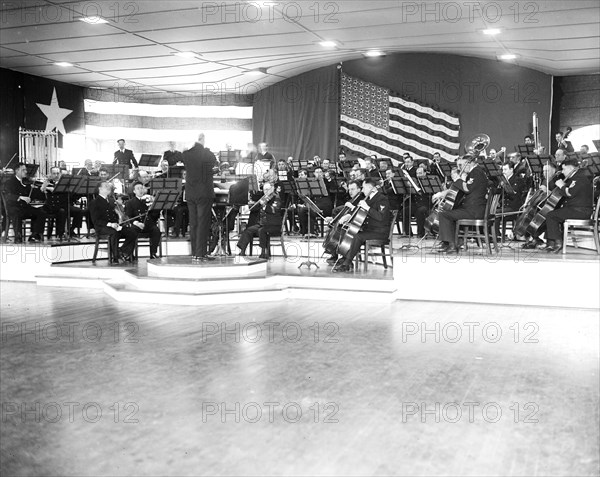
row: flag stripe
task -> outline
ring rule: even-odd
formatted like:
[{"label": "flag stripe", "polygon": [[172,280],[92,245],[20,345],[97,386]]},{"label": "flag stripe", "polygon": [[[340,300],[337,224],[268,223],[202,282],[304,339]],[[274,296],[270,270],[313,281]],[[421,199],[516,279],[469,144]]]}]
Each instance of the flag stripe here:
[{"label": "flag stripe", "polygon": [[171,117],[188,118],[192,117],[207,118],[223,118],[252,119],[252,106],[212,106],[180,105],[137,103],[98,101],[90,99],[84,99],[85,112],[109,115],[146,116],[159,118],[166,117]]},{"label": "flag stripe", "polygon": [[454,160],[460,148],[459,138],[460,122],[458,116],[400,97],[400,95],[382,87],[342,74],[340,125],[341,141],[343,145],[363,154],[375,154],[401,160],[403,153],[409,153],[413,156],[431,158],[435,152],[439,152],[444,159]]},{"label": "flag stripe", "polygon": [[351,137],[353,136],[359,138],[363,136],[361,140],[366,143],[372,137],[373,143],[380,142],[380,147],[386,143],[394,147],[402,149],[413,154],[420,155],[424,157],[432,157],[434,152],[444,153],[453,158],[456,154],[458,147],[458,142],[456,147],[447,147],[439,143],[434,142],[414,134],[407,133],[406,131],[384,130],[342,115],[341,122],[341,131]]},{"label": "flag stripe", "polygon": [[119,115],[109,115],[85,112],[85,118],[86,124],[101,127],[137,128],[150,129],[157,129],[188,130],[201,131],[206,129],[215,130],[252,130],[252,119],[224,118],[205,118],[183,117],[162,117]]}]

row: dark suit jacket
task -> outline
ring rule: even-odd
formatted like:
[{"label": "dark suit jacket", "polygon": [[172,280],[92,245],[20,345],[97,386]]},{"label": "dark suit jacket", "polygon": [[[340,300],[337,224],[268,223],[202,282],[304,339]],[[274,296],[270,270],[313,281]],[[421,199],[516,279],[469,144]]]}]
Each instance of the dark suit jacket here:
[{"label": "dark suit jacket", "polygon": [[367,204],[370,207],[368,211],[366,224],[363,230],[383,233],[387,235],[389,231],[391,219],[390,210],[390,205],[387,196],[379,190],[375,195],[366,199]]},{"label": "dark suit jacket", "polygon": [[187,172],[186,179],[186,197],[188,201],[215,197],[213,181],[213,167],[218,166],[218,161],[212,152],[197,142],[192,148],[183,153],[183,161]]},{"label": "dark suit jacket", "polygon": [[89,211],[93,222],[96,227],[106,227],[108,223],[118,223],[119,219],[117,214],[114,209],[115,207],[115,202],[111,199],[107,200],[99,195],[89,203]]},{"label": "dark suit jacket", "polygon": [[25,207],[26,203],[17,199],[21,196],[29,196],[31,190],[31,186],[27,184],[23,184],[17,177],[13,175],[8,179],[4,185],[4,196],[5,194],[7,208],[11,214],[15,212],[15,211]]},{"label": "dark suit jacket", "polygon": [[487,176],[479,166],[477,166],[469,172],[465,181],[459,179],[453,183],[458,189],[464,193],[464,197],[460,206],[461,209],[467,209],[472,211],[476,215],[480,215],[484,212],[486,205],[486,198],[488,183]]},{"label": "dark suit jacket", "polygon": [[525,199],[526,191],[525,180],[519,176],[515,174],[513,174],[508,181],[514,191],[514,194],[511,194],[505,190],[504,195],[504,207],[516,211],[520,209],[523,204]]},{"label": "dark suit jacket", "polygon": [[166,160],[169,164],[169,166],[174,166],[177,162],[182,161],[182,153],[179,151],[172,151],[168,150],[164,152],[163,156],[163,160]]},{"label": "dark suit jacket", "polygon": [[[146,214],[148,207],[145,201],[140,200],[135,196],[127,201],[125,205],[125,213],[130,219],[139,215]],[[152,222],[152,220],[146,215],[146,221],[144,221],[144,217],[140,217],[136,219],[131,221],[130,223],[132,226],[134,221],[143,222]]]},{"label": "dark suit jacket", "polygon": [[591,180],[584,170],[578,169],[574,175],[566,181],[566,185],[562,189],[565,199],[563,207],[578,208],[585,208],[590,210],[590,215],[593,208],[593,184]]},{"label": "dark suit jacket", "polygon": [[117,164],[126,165],[131,169],[132,167],[137,168],[138,164],[133,154],[132,150],[126,149],[122,153],[120,149],[115,151],[113,164]]}]

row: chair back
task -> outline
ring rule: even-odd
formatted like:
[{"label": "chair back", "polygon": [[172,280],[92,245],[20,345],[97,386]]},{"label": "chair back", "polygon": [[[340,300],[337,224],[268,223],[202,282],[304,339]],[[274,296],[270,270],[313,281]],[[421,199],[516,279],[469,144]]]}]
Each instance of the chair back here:
[{"label": "chair back", "polygon": [[592,217],[591,218],[595,224],[599,224],[598,223],[600,216],[600,194],[596,202],[595,207],[592,213]]},{"label": "chair back", "polygon": [[486,203],[486,207],[484,217],[488,220],[494,219],[498,209],[502,195],[502,194],[496,192],[496,188],[493,187],[488,190],[488,197]]}]

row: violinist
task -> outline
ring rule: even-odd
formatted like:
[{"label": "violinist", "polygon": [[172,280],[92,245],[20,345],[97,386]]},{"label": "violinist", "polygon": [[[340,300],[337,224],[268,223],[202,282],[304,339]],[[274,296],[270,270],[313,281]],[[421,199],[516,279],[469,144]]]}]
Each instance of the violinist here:
[{"label": "violinist", "polygon": [[[363,199],[364,197],[361,190],[362,186],[362,181],[353,180],[348,183],[348,190],[349,200],[344,205],[334,208],[332,212],[332,217],[326,217],[325,222],[326,224],[331,226],[333,219],[345,209],[350,212],[355,208],[357,201]],[[338,253],[333,253],[331,257],[327,259],[327,263],[334,265],[338,260]],[[351,216],[349,213],[339,218],[338,222],[341,224],[345,224],[349,220]]]},{"label": "violinist", "polygon": [[[300,233],[307,238],[309,233],[310,233],[312,237],[316,237],[316,216],[313,211],[308,211],[307,207],[303,206],[298,206],[298,216],[300,228]],[[329,195],[313,195],[311,198],[319,209],[323,210],[323,215],[327,216],[331,215],[333,204]],[[324,174],[320,166],[314,169],[314,179],[324,179]],[[308,214],[311,213],[311,231],[308,230]]]},{"label": "violinist", "polygon": [[[420,193],[414,196],[412,205],[413,213],[417,223],[417,233],[418,237],[425,237],[425,223],[426,219],[429,214],[431,206],[431,194]],[[422,163],[417,168],[416,177],[417,179],[426,178],[426,169],[424,163]]]},{"label": "violinist", "polygon": [[67,219],[67,213],[69,205],[67,193],[54,193],[54,187],[60,178],[61,173],[59,167],[52,167],[51,169],[49,178],[45,180],[40,189],[45,195],[45,202],[43,207],[44,213],[55,216],[56,228],[56,233],[60,241],[64,239],[65,227]]},{"label": "violinist", "polygon": [[[452,171],[453,187],[464,193],[464,198],[461,204],[457,207],[451,210],[439,212],[439,238],[441,242],[441,246],[437,251],[443,253],[457,253],[458,249],[455,239],[456,224],[459,219],[482,219],[485,213],[487,186],[487,179],[486,175],[478,165],[475,158],[471,156],[466,156],[458,160],[458,167],[464,171],[460,176],[458,171]],[[440,200],[444,198],[450,189],[436,193],[431,197],[435,201]]]},{"label": "violinist", "polygon": [[152,196],[148,196],[146,187],[140,182],[136,182],[133,187],[134,197],[128,200],[125,206],[125,215],[133,220],[131,228],[136,235],[136,239],[141,234],[148,234],[150,239],[150,258],[157,258],[157,253],[161,238],[161,233],[155,221],[148,215],[149,207],[151,203]]},{"label": "violinist", "polygon": [[402,195],[398,194],[394,185],[393,180],[395,173],[393,169],[386,169],[385,172],[385,178],[382,183],[382,191],[387,195],[390,206],[393,210],[400,210],[402,203]]},{"label": "violinist", "polygon": [[377,183],[374,178],[366,178],[361,189],[366,199],[361,200],[357,206],[367,211],[367,217],[366,222],[363,226],[361,231],[354,236],[348,252],[344,255],[344,260],[333,268],[332,272],[347,272],[352,270],[352,262],[354,258],[359,252],[362,245],[368,240],[386,240],[388,236],[389,232],[391,216],[389,203],[387,197],[376,188]]},{"label": "violinist", "polygon": [[[120,225],[119,216],[115,210],[116,206],[115,200],[111,196],[113,190],[112,185],[108,182],[102,182],[99,186],[99,193],[97,197],[91,201],[89,206],[90,214],[98,234],[107,235],[111,245],[111,251],[112,255],[109,259],[111,263],[119,263],[119,258],[130,262],[137,234],[128,227],[124,227]],[[125,238],[124,244],[119,248],[118,246],[120,238]]]},{"label": "violinist", "polygon": [[156,178],[166,178],[170,177],[169,168],[169,163],[167,160],[163,159],[162,161],[161,159],[160,166],[159,164],[160,170],[153,176]]},{"label": "violinist", "polygon": [[270,252],[268,244],[268,238],[270,234],[275,234],[280,233],[282,214],[281,216],[282,206],[281,200],[271,183],[265,182],[263,186],[264,195],[253,207],[257,208],[260,207],[260,220],[258,224],[247,227],[241,234],[237,244],[237,246],[240,250],[239,256],[245,256],[247,246],[253,239],[253,237],[258,236],[261,249],[260,258],[266,259],[270,258]]},{"label": "violinist", "polygon": [[570,219],[584,220],[590,218],[593,208],[593,185],[588,175],[580,168],[576,158],[567,158],[562,162],[563,173],[566,179],[560,179],[556,180],[556,185],[561,191],[565,198],[562,207],[556,209],[549,212],[546,216],[546,231],[547,245],[544,249],[549,252],[558,253],[562,250],[563,245],[562,240],[563,235],[562,228],[565,220]]},{"label": "violinist", "polygon": [[4,185],[7,211],[9,216],[13,222],[15,235],[15,243],[22,243],[22,219],[32,219],[31,230],[31,234],[28,239],[29,242],[41,242],[46,218],[46,214],[42,208],[33,207],[31,204],[34,187],[31,180],[27,181],[27,169],[25,163],[19,162],[15,168],[15,174],[8,179]]}]

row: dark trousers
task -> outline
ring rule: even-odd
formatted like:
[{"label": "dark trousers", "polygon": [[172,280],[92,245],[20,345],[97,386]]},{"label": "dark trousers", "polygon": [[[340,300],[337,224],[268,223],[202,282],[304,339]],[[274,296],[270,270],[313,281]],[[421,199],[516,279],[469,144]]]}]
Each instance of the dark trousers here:
[{"label": "dark trousers", "polygon": [[269,237],[272,235],[277,235],[281,232],[279,227],[275,227],[256,225],[248,227],[243,231],[237,244],[238,249],[239,247],[244,253],[248,245],[254,237],[259,236],[259,245],[264,250],[268,248],[269,244]]},{"label": "dark trousers", "polygon": [[357,254],[359,253],[360,249],[364,243],[368,240],[386,240],[388,236],[388,231],[367,231],[359,231],[352,241],[350,248],[348,252],[345,257],[345,263],[349,265]]},{"label": "dark trousers", "polygon": [[187,202],[184,202],[175,207],[175,217],[174,234],[184,237],[186,233],[189,219],[189,211],[188,207]]},{"label": "dark trousers", "polygon": [[160,243],[161,237],[161,232],[156,223],[148,220],[145,224],[143,229],[139,229],[136,225],[131,226],[131,230],[135,232],[137,238],[141,235],[145,235],[149,237],[150,241],[150,255],[157,255],[158,249]]},{"label": "dark trousers", "polygon": [[[65,231],[65,226],[67,218],[67,211],[62,208],[49,208],[43,207],[44,211],[47,215],[53,217],[48,217],[49,221],[53,218],[56,230],[56,235],[60,236],[64,235]],[[48,238],[50,238],[52,234],[52,231],[49,226],[47,234]]]},{"label": "dark trousers", "polygon": [[409,217],[409,208],[407,202],[402,212],[403,218],[403,233],[406,235],[412,235],[412,231],[410,226],[411,220],[411,216],[416,218],[417,226],[417,233],[420,237],[425,234],[425,223],[426,219],[429,214],[429,208],[427,205],[411,204],[410,213]]},{"label": "dark trousers", "polygon": [[439,213],[439,239],[442,241],[454,244],[456,229],[456,224],[458,220],[465,219],[482,219],[486,209],[472,209],[458,208],[448,211],[443,211]]},{"label": "dark trousers", "polygon": [[70,230],[79,229],[81,228],[83,220],[84,212],[81,208],[75,206],[71,206],[70,208],[71,222]]},{"label": "dark trousers", "polygon": [[[99,226],[96,230],[97,234],[108,236],[108,240],[110,243],[111,255],[110,259],[118,259],[119,251],[126,255],[131,255],[134,249],[137,233],[130,228],[132,227],[124,227],[119,231],[118,231],[111,227],[103,227]],[[120,238],[124,238],[124,242],[120,249],[120,251],[118,246]]]},{"label": "dark trousers", "polygon": [[566,219],[574,219],[581,220],[590,219],[592,212],[591,208],[563,207],[549,212],[546,217],[547,230],[546,231],[546,238],[550,240],[562,242],[562,235],[563,237],[562,227]]},{"label": "dark trousers", "polygon": [[202,198],[192,200],[188,198],[188,203],[190,227],[191,252],[192,256],[206,256],[208,239],[210,232],[213,198]]},{"label": "dark trousers", "polygon": [[22,205],[24,206],[9,210],[9,214],[14,225],[15,239],[20,240],[22,239],[22,223],[23,219],[32,219],[31,230],[32,235],[37,235],[41,236],[43,233],[47,215],[42,208],[33,207],[28,204]]},{"label": "dark trousers", "polygon": [[[505,229],[505,224],[510,221],[515,223],[520,215],[516,214],[505,217],[496,217],[495,226],[495,231],[497,236],[500,236],[500,229],[501,224]],[[499,210],[499,212],[507,214],[507,213],[516,212],[511,207],[505,206],[503,210]]]},{"label": "dark trousers", "polygon": [[[308,208],[305,206],[299,206],[298,209],[298,216],[300,232],[303,236],[308,233]],[[327,198],[317,199],[316,198],[315,203],[323,212],[324,217],[331,216],[333,207],[331,201],[327,196]],[[311,229],[310,233],[314,234],[316,233],[316,229],[318,217],[315,213],[311,211],[310,214]]]}]

